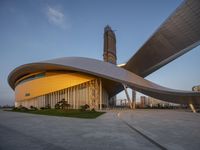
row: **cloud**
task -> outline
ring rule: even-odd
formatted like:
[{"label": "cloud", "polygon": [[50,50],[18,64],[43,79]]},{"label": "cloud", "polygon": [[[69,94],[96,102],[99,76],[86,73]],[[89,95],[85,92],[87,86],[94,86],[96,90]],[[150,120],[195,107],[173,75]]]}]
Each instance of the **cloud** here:
[{"label": "cloud", "polygon": [[69,20],[64,14],[61,10],[53,8],[49,6],[48,5],[46,14],[50,23],[55,25],[64,29],[68,29],[70,26]]}]

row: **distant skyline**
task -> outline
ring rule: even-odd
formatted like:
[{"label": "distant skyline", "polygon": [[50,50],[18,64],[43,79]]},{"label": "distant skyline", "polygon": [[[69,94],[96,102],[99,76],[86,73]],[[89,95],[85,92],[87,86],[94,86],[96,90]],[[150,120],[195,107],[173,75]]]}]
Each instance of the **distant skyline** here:
[{"label": "distant skyline", "polygon": [[[67,0],[2,0],[0,2],[0,54],[0,105],[14,104],[14,93],[7,83],[7,76],[13,69],[23,64],[61,57],[76,56],[93,58],[103,60],[103,32],[105,26],[109,24],[115,32],[117,41],[117,64],[125,63],[147,40],[163,22],[180,4],[183,0],[154,0],[150,1],[146,0],[96,0],[84,0],[86,1],[76,0],[73,1]],[[175,89],[191,90],[192,86],[200,84],[200,71],[199,67],[200,45],[194,49],[158,70],[147,77],[147,79],[163,86]],[[124,94],[119,94],[117,98],[124,98]]]}]

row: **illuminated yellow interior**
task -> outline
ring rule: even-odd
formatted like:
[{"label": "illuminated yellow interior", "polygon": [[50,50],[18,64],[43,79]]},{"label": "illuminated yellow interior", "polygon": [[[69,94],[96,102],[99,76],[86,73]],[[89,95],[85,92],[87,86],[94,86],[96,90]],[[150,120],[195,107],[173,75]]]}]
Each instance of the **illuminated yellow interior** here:
[{"label": "illuminated yellow interior", "polygon": [[15,93],[16,101],[26,100],[46,94],[56,91],[60,90],[86,82],[94,79],[94,77],[78,73],[72,73],[54,72],[48,72],[50,73],[45,73],[45,77],[40,78],[28,81],[21,84],[18,84],[15,89]]}]

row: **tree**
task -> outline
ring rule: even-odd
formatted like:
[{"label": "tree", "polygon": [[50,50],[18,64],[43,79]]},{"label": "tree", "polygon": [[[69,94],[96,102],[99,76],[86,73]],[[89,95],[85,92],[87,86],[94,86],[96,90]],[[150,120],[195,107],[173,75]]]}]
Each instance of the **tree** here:
[{"label": "tree", "polygon": [[67,110],[70,106],[71,105],[67,103],[69,102],[64,100],[66,99],[62,99],[62,100],[55,104],[55,108],[58,109],[63,109],[63,110],[67,108]]}]

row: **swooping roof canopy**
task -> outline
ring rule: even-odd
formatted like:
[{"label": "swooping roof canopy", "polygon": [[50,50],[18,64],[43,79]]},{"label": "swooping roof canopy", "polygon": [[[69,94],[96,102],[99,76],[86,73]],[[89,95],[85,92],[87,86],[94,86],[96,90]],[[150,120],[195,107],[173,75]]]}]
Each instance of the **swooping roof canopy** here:
[{"label": "swooping roof canopy", "polygon": [[200,44],[200,0],[185,0],[160,27],[147,41],[129,60],[123,68],[124,68],[142,77],[145,77],[153,72],[157,70],[161,67],[172,61]]},{"label": "swooping roof canopy", "polygon": [[8,81],[10,85],[14,90],[15,86],[15,82],[22,77],[28,74],[36,72],[45,71],[61,70],[72,71],[76,71],[89,74],[94,75],[103,79],[108,80],[114,83],[123,83],[127,85],[133,89],[147,95],[170,102],[186,104],[191,103],[196,104],[200,104],[200,92],[185,91],[169,89],[170,88],[163,87],[147,80],[131,72],[112,64],[97,60],[88,58],[76,57],[64,57],[66,58],[62,58],[33,63],[22,65],[15,69],[9,74]]}]

